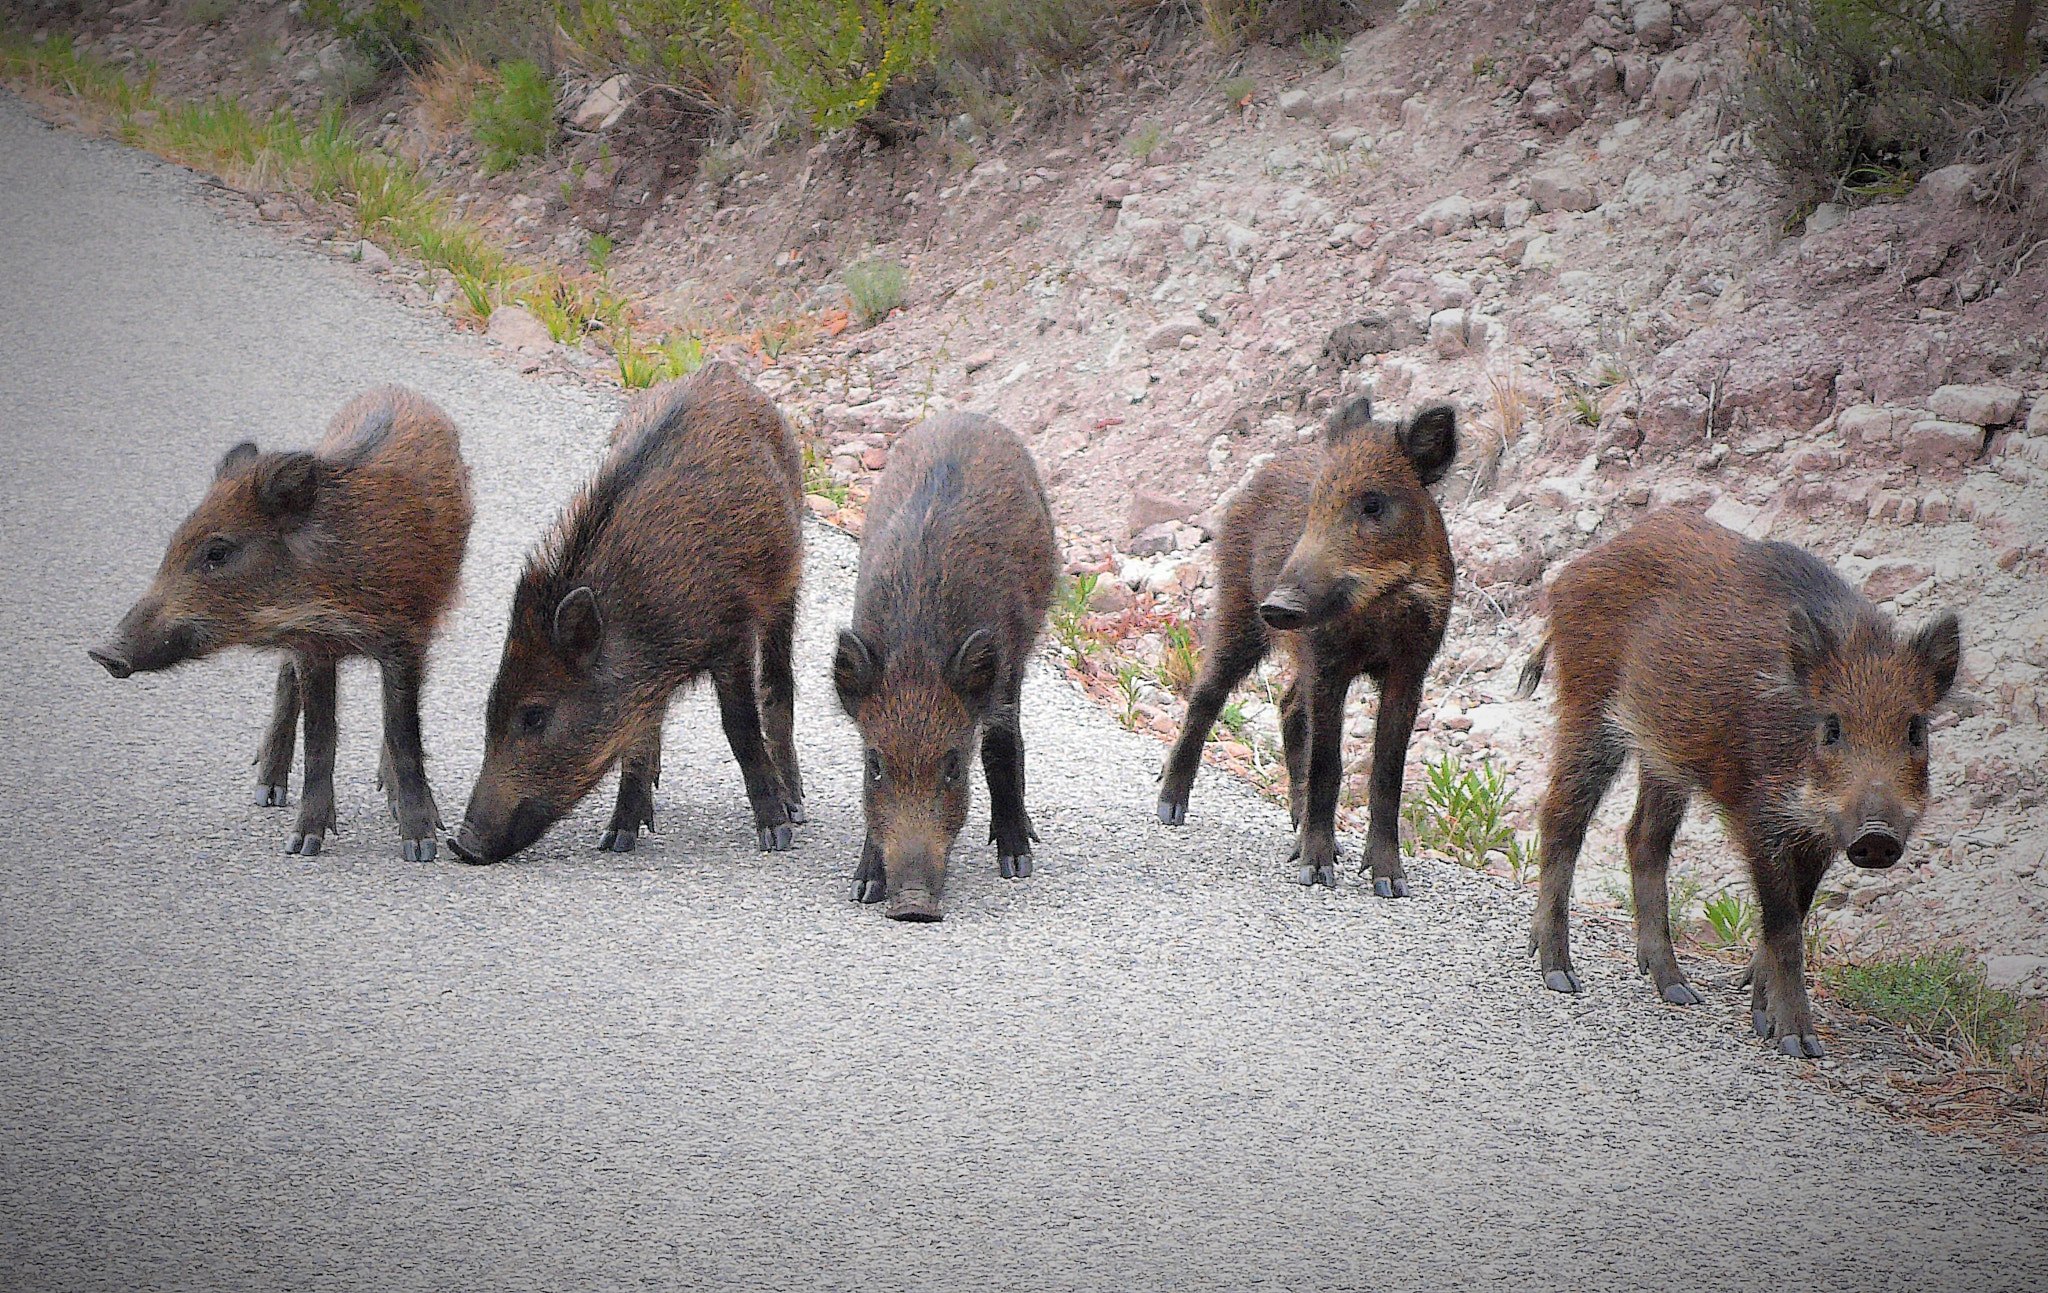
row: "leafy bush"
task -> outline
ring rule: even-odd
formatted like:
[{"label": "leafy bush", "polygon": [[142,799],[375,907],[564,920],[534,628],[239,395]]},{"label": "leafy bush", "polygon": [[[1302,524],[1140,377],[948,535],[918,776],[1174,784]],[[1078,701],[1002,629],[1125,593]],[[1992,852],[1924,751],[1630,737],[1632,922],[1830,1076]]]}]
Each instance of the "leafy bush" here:
[{"label": "leafy bush", "polygon": [[854,311],[864,325],[870,325],[880,320],[902,304],[907,280],[905,268],[892,262],[871,259],[848,266],[842,273],[842,281]]},{"label": "leafy bush", "polygon": [[1489,759],[1472,769],[1464,769],[1448,754],[1426,765],[1425,783],[1403,805],[1402,814],[1412,831],[1411,851],[1429,849],[1473,868],[1483,867],[1487,853],[1496,851],[1505,855],[1512,872],[1519,878],[1532,865],[1531,850],[1519,840],[1505,817],[1512,804],[1511,789],[1499,765]]},{"label": "leafy bush", "polygon": [[2012,995],[1987,987],[1983,970],[1957,949],[1855,965],[1826,966],[1821,975],[1836,997],[1848,1008],[1883,1020],[1948,1049],[2003,1064],[2029,1033],[2029,1021],[2022,1003]]},{"label": "leafy bush", "polygon": [[929,69],[935,61],[934,31],[938,16],[937,0],[731,0],[731,26],[748,53],[768,70],[772,81],[801,107],[820,130],[831,130],[852,124],[873,112],[892,83]]},{"label": "leafy bush", "polygon": [[752,79],[739,38],[733,29],[727,0],[564,0],[558,10],[561,29],[582,61],[594,67],[628,67],[653,84],[666,86],[708,112],[746,107],[752,98]]},{"label": "leafy bush", "polygon": [[1218,90],[1229,107],[1241,111],[1249,106],[1257,88],[1256,80],[1248,75],[1234,75],[1219,83]]},{"label": "leafy bush", "polygon": [[1757,921],[1757,908],[1749,898],[1732,891],[1725,891],[1704,903],[1703,914],[1719,945],[1723,947],[1738,947],[1747,944],[1755,932]]},{"label": "leafy bush", "polygon": [[1948,25],[1935,5],[1911,0],[1778,0],[1753,15],[1754,50],[1741,101],[1758,147],[1782,176],[1796,205],[1805,210],[1820,202],[1853,202],[1903,192],[1927,172],[1956,159],[1974,110],[1996,103],[2006,83],[1994,52],[1995,37]]},{"label": "leafy bush", "polygon": [[350,41],[375,73],[402,67],[421,67],[428,61],[429,52],[422,27],[424,15],[422,0],[306,0],[305,13],[311,21]]},{"label": "leafy bush", "polygon": [[537,65],[527,60],[513,60],[498,67],[495,86],[479,87],[472,104],[470,117],[475,138],[488,149],[484,168],[494,172],[509,169],[527,157],[544,152],[554,139],[555,96],[553,86]]}]

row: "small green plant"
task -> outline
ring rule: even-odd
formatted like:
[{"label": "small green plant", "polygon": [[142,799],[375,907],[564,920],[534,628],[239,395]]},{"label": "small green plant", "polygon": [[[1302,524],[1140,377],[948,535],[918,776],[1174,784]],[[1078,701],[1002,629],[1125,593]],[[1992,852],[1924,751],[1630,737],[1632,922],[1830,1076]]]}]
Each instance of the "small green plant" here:
[{"label": "small green plant", "polygon": [[892,84],[932,67],[935,57],[934,31],[939,15],[939,0],[731,0],[727,7],[731,30],[760,67],[808,116],[820,131],[838,130],[872,114]]},{"label": "small green plant", "polygon": [[849,489],[833,479],[829,463],[811,444],[805,444],[802,451],[803,489],[805,493],[827,498],[837,506],[845,506],[849,499]]},{"label": "small green plant", "polygon": [[1301,37],[1300,51],[1304,59],[1319,71],[1327,70],[1338,65],[1342,58],[1345,43],[1341,38],[1326,32],[1314,32]]},{"label": "small green plant", "polygon": [[1051,619],[1052,635],[1073,666],[1078,669],[1084,668],[1096,643],[1087,626],[1089,602],[1099,583],[1100,575],[1091,572],[1072,576],[1063,576],[1057,585]]},{"label": "small green plant", "polygon": [[1113,677],[1113,681],[1122,705],[1122,711],[1118,716],[1119,721],[1128,728],[1135,729],[1140,721],[1138,706],[1145,677],[1143,666],[1134,661],[1125,661],[1116,667]]},{"label": "small green plant", "polygon": [[1029,212],[1018,217],[1016,222],[1020,233],[1027,235],[1036,234],[1043,226],[1043,220],[1040,214],[1035,212]]},{"label": "small green plant", "polygon": [[[1241,702],[1233,700],[1226,703],[1219,714],[1219,722],[1232,736],[1241,737],[1247,721]],[[1212,740],[1216,734],[1212,728]]]},{"label": "small green plant", "polygon": [[1462,768],[1450,754],[1426,764],[1422,793],[1410,797],[1402,812],[1411,830],[1410,852],[1430,849],[1472,868],[1484,867],[1488,852],[1499,852],[1506,856],[1511,870],[1519,874],[1527,865],[1526,848],[1505,818],[1512,805],[1511,788],[1501,767],[1489,758],[1474,768]]},{"label": "small green plant", "polygon": [[1495,80],[1500,70],[1500,58],[1494,53],[1485,53],[1474,57],[1471,64],[1471,72],[1474,80]]},{"label": "small green plant", "polygon": [[1174,692],[1185,695],[1192,689],[1198,671],[1199,657],[1194,632],[1187,623],[1177,620],[1166,625],[1159,672],[1161,681]]},{"label": "small green plant", "polygon": [[869,259],[847,267],[842,273],[842,282],[854,312],[864,327],[878,322],[903,303],[908,274],[902,265],[882,260]]},{"label": "small green plant", "polygon": [[1743,894],[1729,890],[1708,899],[1703,906],[1703,915],[1716,939],[1716,945],[1723,948],[1736,948],[1748,945],[1754,935],[1757,923],[1757,909],[1754,903]]},{"label": "small green plant", "polygon": [[605,271],[615,246],[613,240],[607,235],[601,233],[592,236],[586,247],[586,258],[592,270],[601,274]]},{"label": "small green plant", "polygon": [[493,173],[511,169],[528,157],[544,153],[554,139],[555,90],[544,73],[530,60],[513,60],[498,66],[495,85],[479,87],[471,106],[470,119],[474,136],[486,148],[485,169]]},{"label": "small green plant", "polygon": [[220,24],[233,10],[233,0],[187,0],[183,10],[185,21],[193,26],[210,27]]},{"label": "small green plant", "polygon": [[1124,147],[1133,157],[1142,162],[1150,158],[1163,144],[1166,138],[1164,130],[1156,123],[1147,122],[1125,137]]},{"label": "small green plant", "polygon": [[2029,1021],[2022,1003],[2012,995],[1986,986],[1984,971],[1958,948],[1854,965],[1839,964],[1822,967],[1821,978],[1844,1006],[1909,1031],[1929,1042],[1971,1058],[2004,1064],[2029,1031]]},{"label": "small green plant", "polygon": [[1227,78],[1219,84],[1218,90],[1227,105],[1234,110],[1243,111],[1249,107],[1256,93],[1257,83],[1251,76],[1239,74]]},{"label": "small green plant", "polygon": [[1594,393],[1583,389],[1575,389],[1564,398],[1565,408],[1574,424],[1597,427],[1602,420],[1598,400]]},{"label": "small green plant", "polygon": [[[685,376],[699,368],[703,361],[701,340],[686,333],[674,333],[652,347],[642,349],[634,341],[630,328],[620,325],[615,355],[622,384],[631,389],[639,389]],[[806,492],[823,492],[810,489],[809,468],[815,456],[806,446]],[[834,501],[840,503],[845,501],[843,488]]]}]

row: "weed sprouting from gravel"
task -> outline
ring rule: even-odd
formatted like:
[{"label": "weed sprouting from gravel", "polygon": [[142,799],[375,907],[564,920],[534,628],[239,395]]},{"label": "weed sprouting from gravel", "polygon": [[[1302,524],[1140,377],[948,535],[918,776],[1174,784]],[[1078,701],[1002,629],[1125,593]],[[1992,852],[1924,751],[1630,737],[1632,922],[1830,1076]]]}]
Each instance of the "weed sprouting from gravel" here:
[{"label": "weed sprouting from gravel", "polygon": [[1156,123],[1147,122],[1127,136],[1124,142],[1125,151],[1140,162],[1148,160],[1165,142],[1165,131]]},{"label": "weed sprouting from gravel", "polygon": [[1402,815],[1411,829],[1410,852],[1432,851],[1474,869],[1485,867],[1488,853],[1502,853],[1512,873],[1520,877],[1531,865],[1531,850],[1517,836],[1506,816],[1512,807],[1511,785],[1498,764],[1488,759],[1471,768],[1463,767],[1449,754],[1426,764],[1424,782],[1403,806]]},{"label": "weed sprouting from gravel", "polygon": [[859,321],[865,326],[878,322],[903,304],[908,275],[903,266],[893,262],[871,259],[848,266],[842,273],[842,283]]},{"label": "weed sprouting from gravel", "polygon": [[1318,71],[1327,70],[1336,66],[1341,60],[1345,42],[1337,36],[1324,32],[1316,32],[1303,36],[1300,42],[1300,51],[1305,60]]},{"label": "weed sprouting from gravel", "polygon": [[596,234],[591,237],[586,247],[586,258],[593,272],[603,273],[607,266],[615,245],[611,238],[604,234]]},{"label": "weed sprouting from gravel", "polygon": [[1218,86],[1218,91],[1229,107],[1241,112],[1249,107],[1256,93],[1257,85],[1255,79],[1247,75],[1237,75],[1224,79]]},{"label": "weed sprouting from gravel", "polygon": [[1744,895],[1731,890],[1723,892],[1707,900],[1703,906],[1703,915],[1716,940],[1716,945],[1725,948],[1735,948],[1747,945],[1755,933],[1757,921],[1757,910],[1754,902]]},{"label": "weed sprouting from gravel", "polygon": [[1960,948],[1864,963],[1823,966],[1821,976],[1836,999],[1847,1008],[1878,1019],[1934,1045],[1974,1061],[2005,1065],[2028,1035],[2032,1021],[2024,1004],[2013,995],[1987,986],[1984,972]]}]

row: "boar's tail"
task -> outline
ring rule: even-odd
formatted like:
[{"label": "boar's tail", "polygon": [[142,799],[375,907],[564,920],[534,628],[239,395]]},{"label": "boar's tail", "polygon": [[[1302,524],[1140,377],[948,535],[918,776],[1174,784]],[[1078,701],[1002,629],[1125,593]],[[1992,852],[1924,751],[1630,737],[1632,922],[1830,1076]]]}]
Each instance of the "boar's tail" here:
[{"label": "boar's tail", "polygon": [[1539,642],[1530,658],[1521,671],[1516,692],[1517,699],[1526,699],[1533,696],[1543,676],[1550,646],[1550,637],[1547,633]]}]

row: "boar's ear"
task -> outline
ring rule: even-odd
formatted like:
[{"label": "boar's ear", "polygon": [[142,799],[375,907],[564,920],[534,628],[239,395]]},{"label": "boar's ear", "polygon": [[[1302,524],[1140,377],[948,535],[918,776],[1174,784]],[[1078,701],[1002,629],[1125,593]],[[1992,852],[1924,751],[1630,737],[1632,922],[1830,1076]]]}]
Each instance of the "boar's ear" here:
[{"label": "boar's ear", "polygon": [[1414,465],[1424,486],[1434,485],[1447,473],[1455,458],[1459,448],[1455,425],[1455,411],[1451,405],[1441,404],[1423,410],[1402,426],[1397,434],[1401,448]]},{"label": "boar's ear", "polygon": [[1960,664],[1960,630],[1958,616],[1952,611],[1944,611],[1914,634],[1908,645],[1908,652],[1926,672],[1938,700],[1946,696],[1953,685]]},{"label": "boar's ear", "polygon": [[554,612],[551,636],[555,646],[572,666],[580,672],[587,671],[594,661],[603,633],[603,618],[592,590],[582,585],[564,596]]},{"label": "boar's ear", "polygon": [[259,463],[256,476],[256,500],[260,509],[269,516],[293,523],[305,519],[312,510],[319,486],[319,465],[313,454],[297,451],[273,456]]},{"label": "boar's ear", "polygon": [[858,703],[873,694],[880,681],[881,667],[879,658],[867,639],[853,629],[842,629],[839,635],[833,665],[833,680],[842,706],[850,712]]},{"label": "boar's ear", "polygon": [[253,442],[245,441],[230,448],[223,456],[216,468],[216,480],[222,479],[241,468],[258,456],[258,448]]},{"label": "boar's ear", "polygon": [[1796,678],[1803,682],[1830,657],[1837,653],[1838,643],[1827,625],[1811,617],[1804,608],[1794,605],[1787,614],[1787,656]]},{"label": "boar's ear", "polygon": [[1362,395],[1334,409],[1326,416],[1323,427],[1323,436],[1326,444],[1333,447],[1343,444],[1357,431],[1370,425],[1372,420],[1370,398]]},{"label": "boar's ear", "polygon": [[948,684],[973,710],[982,708],[994,690],[1001,664],[1000,651],[996,637],[989,629],[980,628],[968,635],[954,653],[945,671]]}]

